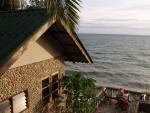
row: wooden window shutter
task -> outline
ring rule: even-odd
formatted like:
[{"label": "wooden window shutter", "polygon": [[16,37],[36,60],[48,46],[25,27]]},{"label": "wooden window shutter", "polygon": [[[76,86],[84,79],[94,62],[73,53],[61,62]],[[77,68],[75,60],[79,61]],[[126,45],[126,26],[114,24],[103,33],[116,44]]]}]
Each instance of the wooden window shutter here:
[{"label": "wooden window shutter", "polygon": [[21,93],[13,97],[12,98],[13,109],[13,113],[19,113],[26,109],[27,107],[27,102],[26,93],[24,92]]},{"label": "wooden window shutter", "polygon": [[10,102],[11,101],[7,100],[1,103],[0,104],[0,113],[11,113],[11,107]]}]

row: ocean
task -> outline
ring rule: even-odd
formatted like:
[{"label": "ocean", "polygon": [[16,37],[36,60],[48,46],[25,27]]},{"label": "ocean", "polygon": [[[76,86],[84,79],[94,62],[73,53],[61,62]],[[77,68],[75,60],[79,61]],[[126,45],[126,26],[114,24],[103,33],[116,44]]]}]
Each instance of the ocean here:
[{"label": "ocean", "polygon": [[77,63],[75,64],[68,62],[66,64],[66,75],[70,75],[74,73],[82,73],[87,76],[93,78],[97,81],[96,84],[98,86],[107,86],[119,88],[124,88],[135,91],[150,91],[150,36],[145,36],[123,35],[113,35],[91,34],[79,34],[79,36],[93,60],[94,63],[92,64]]}]

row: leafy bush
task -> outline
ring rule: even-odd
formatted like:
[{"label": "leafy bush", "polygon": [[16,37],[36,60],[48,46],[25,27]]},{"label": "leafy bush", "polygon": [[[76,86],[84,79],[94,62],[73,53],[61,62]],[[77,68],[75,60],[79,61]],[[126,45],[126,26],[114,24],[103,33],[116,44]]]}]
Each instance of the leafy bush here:
[{"label": "leafy bush", "polygon": [[64,81],[63,82],[64,88],[66,91],[67,99],[66,103],[67,109],[71,109],[71,112],[74,113],[92,113],[94,111],[94,107],[93,105],[95,104],[93,104],[95,96],[94,93],[95,83],[96,81],[94,79],[88,78],[81,74],[75,74],[77,75],[73,75],[65,77]]}]

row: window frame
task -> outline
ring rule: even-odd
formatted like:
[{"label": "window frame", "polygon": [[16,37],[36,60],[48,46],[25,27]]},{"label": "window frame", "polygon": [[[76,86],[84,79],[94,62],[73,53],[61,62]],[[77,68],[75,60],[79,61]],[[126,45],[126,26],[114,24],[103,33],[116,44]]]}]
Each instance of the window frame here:
[{"label": "window frame", "polygon": [[24,92],[26,94],[25,98],[26,96],[26,106],[28,107],[18,113],[21,113],[28,109],[29,107],[28,94],[28,90],[23,90],[25,91],[22,91],[14,95],[9,97],[6,99],[2,101],[0,101],[0,103],[2,103],[8,100],[10,103],[10,107],[11,113],[14,113],[13,104],[13,97],[14,97]]},{"label": "window frame", "polygon": [[[60,72],[58,71],[54,73],[53,73],[49,76],[47,76],[41,79],[41,84],[42,92],[41,90],[42,94],[41,96],[42,98],[42,104],[43,106],[43,107],[50,103],[52,103],[54,100],[52,96],[52,94],[56,92],[57,90],[59,95],[60,93],[60,89],[61,91],[60,86],[61,86],[60,83],[60,77],[61,79]],[[43,98],[44,100],[43,95],[43,90],[47,88],[48,88],[49,85],[49,94],[48,93],[49,98],[49,102],[45,104],[43,104],[44,103]],[[57,81],[58,83],[58,87],[53,93],[52,88],[53,84],[52,79],[53,76],[57,75],[58,75],[58,79],[59,80],[55,81],[54,85]],[[49,84],[47,87],[43,87],[42,81],[46,79],[48,79],[49,77]]]},{"label": "window frame", "polygon": [[9,99],[6,99],[2,101],[0,101],[0,103],[4,103],[6,101],[10,102],[9,103],[10,109],[10,113],[13,113],[12,103],[11,98],[7,98]]},{"label": "window frame", "polygon": [[[50,78],[51,77],[47,76],[43,78],[41,82],[42,82],[42,106],[46,106],[50,101],[50,88],[49,90],[50,84]],[[43,92],[46,88],[47,89],[48,87],[49,91],[47,95],[43,97]],[[48,79],[49,81],[48,85],[44,87],[43,86],[43,81],[45,80]],[[48,96],[48,101],[45,105],[44,102],[44,98],[45,100]]]},{"label": "window frame", "polygon": [[25,93],[26,106],[27,107],[18,113],[21,113],[27,109],[28,109],[29,105],[28,107],[28,95],[27,91],[23,91],[11,97],[12,109],[12,113],[16,113],[14,112],[13,101],[13,97],[14,97],[22,93]]},{"label": "window frame", "polygon": [[[53,94],[57,92],[58,92],[58,96],[60,93],[60,73],[58,72],[54,73],[51,75],[51,99],[53,102],[55,98],[53,100]],[[57,79],[58,78],[55,82],[52,81],[53,79],[52,78],[56,75],[58,75]],[[53,91],[53,85],[54,85],[57,84],[58,85],[57,89],[54,89]]]}]

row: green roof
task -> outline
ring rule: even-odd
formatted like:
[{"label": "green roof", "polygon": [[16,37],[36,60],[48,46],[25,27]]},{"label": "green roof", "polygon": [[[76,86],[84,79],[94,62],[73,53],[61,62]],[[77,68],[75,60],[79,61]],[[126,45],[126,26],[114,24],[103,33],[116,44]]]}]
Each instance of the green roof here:
[{"label": "green roof", "polygon": [[5,11],[0,12],[0,67],[4,66],[3,65],[13,54],[17,50],[34,34],[41,26],[49,20],[49,17],[45,9],[38,9],[34,10],[29,9],[31,10],[27,10],[9,11]]}]

